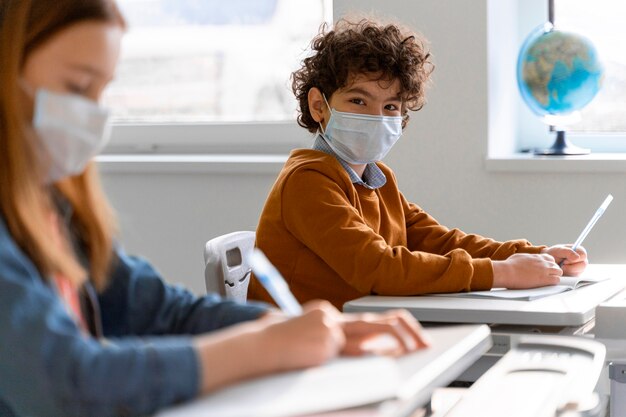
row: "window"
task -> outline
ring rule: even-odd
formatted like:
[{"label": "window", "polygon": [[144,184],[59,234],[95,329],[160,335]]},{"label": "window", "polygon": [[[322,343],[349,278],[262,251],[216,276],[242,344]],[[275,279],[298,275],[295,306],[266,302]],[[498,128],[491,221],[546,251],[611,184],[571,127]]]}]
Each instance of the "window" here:
[{"label": "window", "polygon": [[605,73],[602,89],[590,104],[581,111],[582,118],[581,122],[572,125],[570,131],[594,133],[599,132],[626,132],[626,49],[624,45],[626,41],[626,26],[623,22],[626,18],[626,4],[621,0],[596,0],[592,2],[585,0],[557,0],[555,6],[555,24],[566,29],[570,28],[590,38],[596,47],[603,63]]},{"label": "window", "polygon": [[[324,21],[331,21],[332,8],[328,0],[117,0],[130,26],[123,42],[122,55],[116,78],[105,93],[104,101],[114,112],[113,148],[145,151],[165,148],[174,149],[195,149],[210,141],[231,141],[223,125],[254,123],[294,124],[296,103],[290,88],[290,74],[306,55],[310,41]],[[220,125],[216,133],[212,127]]]},{"label": "window", "polygon": [[[626,152],[626,74],[626,50],[623,46],[626,42],[626,27],[622,24],[626,14],[626,4],[621,0],[599,0],[592,2],[585,0],[555,0],[555,23],[558,29],[577,32],[591,39],[598,51],[605,70],[602,88],[592,102],[581,111],[581,122],[567,126],[567,136],[575,145],[591,149],[594,153],[603,152]],[[519,100],[517,106],[517,136],[516,151],[549,147],[554,140],[554,135],[548,132],[548,128]],[[547,0],[517,0],[518,40],[515,50],[517,51],[525,38],[532,30],[547,20]]]}]

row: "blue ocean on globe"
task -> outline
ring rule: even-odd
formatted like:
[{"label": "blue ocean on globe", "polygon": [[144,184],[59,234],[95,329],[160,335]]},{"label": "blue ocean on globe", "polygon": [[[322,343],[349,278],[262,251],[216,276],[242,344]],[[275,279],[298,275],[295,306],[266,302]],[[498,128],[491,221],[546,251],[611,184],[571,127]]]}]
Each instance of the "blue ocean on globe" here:
[{"label": "blue ocean on globe", "polygon": [[557,30],[551,24],[546,24],[531,33],[522,46],[518,57],[517,68],[517,79],[522,98],[534,113],[541,116],[552,115],[565,115],[582,109],[594,98],[600,89],[603,77],[603,67],[599,59],[596,49],[589,39],[576,33]]}]

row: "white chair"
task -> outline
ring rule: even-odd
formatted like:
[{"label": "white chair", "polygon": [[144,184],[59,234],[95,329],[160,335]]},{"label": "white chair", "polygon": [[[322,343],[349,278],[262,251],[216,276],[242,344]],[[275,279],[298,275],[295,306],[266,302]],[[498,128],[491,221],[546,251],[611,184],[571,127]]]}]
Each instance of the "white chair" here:
[{"label": "white chair", "polygon": [[205,246],[204,256],[205,264],[205,281],[207,292],[219,293],[227,298],[242,302],[246,301],[251,269],[246,259],[247,254],[253,249],[255,241],[255,231],[239,231],[217,237],[208,241]]}]

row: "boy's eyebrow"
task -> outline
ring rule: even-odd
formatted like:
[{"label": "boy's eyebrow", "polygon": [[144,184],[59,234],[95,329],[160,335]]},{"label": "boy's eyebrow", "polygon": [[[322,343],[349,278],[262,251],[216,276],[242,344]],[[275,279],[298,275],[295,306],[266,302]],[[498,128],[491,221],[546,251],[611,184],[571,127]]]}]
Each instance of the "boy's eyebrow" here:
[{"label": "boy's eyebrow", "polygon": [[85,72],[97,77],[104,78],[106,78],[104,73],[99,69],[95,67],[86,64],[74,63],[69,64],[69,68],[75,71]]},{"label": "boy's eyebrow", "polygon": [[[362,88],[358,87],[351,87],[344,92],[349,93],[358,93],[363,95],[371,99],[371,98],[375,98],[373,94],[366,90]],[[402,101],[400,96],[399,93],[397,93],[385,98],[385,102],[386,100],[397,101]]]}]

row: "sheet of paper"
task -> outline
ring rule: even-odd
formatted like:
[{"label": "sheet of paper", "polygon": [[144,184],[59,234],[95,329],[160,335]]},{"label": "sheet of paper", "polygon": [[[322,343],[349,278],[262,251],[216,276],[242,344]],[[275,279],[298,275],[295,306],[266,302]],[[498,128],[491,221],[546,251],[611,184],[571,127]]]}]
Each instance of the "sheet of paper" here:
[{"label": "sheet of paper", "polygon": [[564,285],[557,285],[552,286],[528,289],[522,289],[516,290],[499,288],[488,291],[478,291],[449,294],[437,294],[437,296],[450,296],[476,298],[492,298],[518,300],[525,300],[527,301],[552,295],[571,290],[570,286]]},{"label": "sheet of paper", "polygon": [[432,342],[431,346],[397,358],[376,356],[358,357],[343,357],[316,368],[267,376],[244,382],[183,405],[175,406],[158,413],[156,417],[282,417],[306,415],[363,406],[370,404],[375,408],[383,401],[389,399],[399,400],[397,407],[403,411],[406,405],[426,404],[433,389],[460,374],[490,347],[490,329],[484,325],[465,325],[430,328],[426,331]]},{"label": "sheet of paper", "polygon": [[577,277],[573,277],[567,276],[561,277],[560,284],[556,285],[529,289],[515,289],[495,288],[491,290],[466,292],[446,294],[431,294],[435,296],[450,297],[488,298],[518,300],[525,301],[529,301],[540,298],[553,295],[578,288],[608,279],[608,277],[600,276],[595,276],[588,274]]},{"label": "sheet of paper", "polygon": [[299,372],[291,372],[274,376],[260,378],[219,391],[212,395],[189,404],[170,409],[167,413],[157,414],[157,417],[240,417],[244,416],[271,417],[313,413],[321,411],[343,408],[381,401],[394,397],[401,380],[396,360],[388,357],[372,357],[362,358],[340,358],[323,366]]}]

